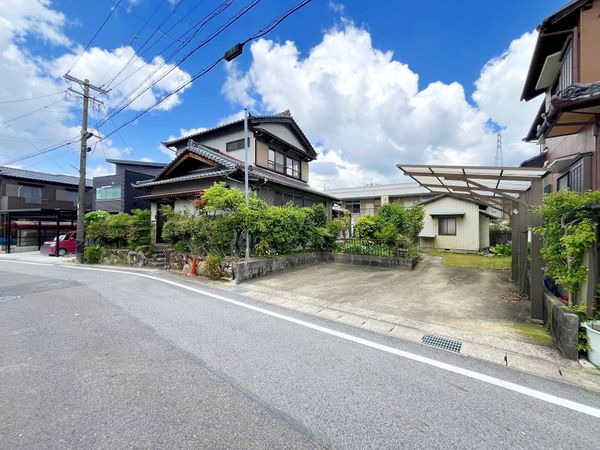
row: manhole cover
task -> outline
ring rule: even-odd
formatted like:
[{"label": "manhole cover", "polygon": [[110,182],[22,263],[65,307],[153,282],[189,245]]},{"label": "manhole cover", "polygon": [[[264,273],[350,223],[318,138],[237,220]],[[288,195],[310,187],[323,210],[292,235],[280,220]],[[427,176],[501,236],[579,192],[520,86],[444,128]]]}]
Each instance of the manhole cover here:
[{"label": "manhole cover", "polygon": [[462,342],[435,335],[425,335],[422,339],[422,343],[429,346],[436,347],[441,349],[458,353],[460,352],[462,346]]},{"label": "manhole cover", "polygon": [[21,297],[19,296],[0,296],[0,302],[6,302],[19,299]]}]

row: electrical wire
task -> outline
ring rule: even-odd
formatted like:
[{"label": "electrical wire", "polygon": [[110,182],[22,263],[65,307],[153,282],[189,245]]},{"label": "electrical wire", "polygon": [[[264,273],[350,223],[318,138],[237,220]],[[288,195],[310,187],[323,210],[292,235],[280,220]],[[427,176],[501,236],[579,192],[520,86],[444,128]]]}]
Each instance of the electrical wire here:
[{"label": "electrical wire", "polygon": [[[103,137],[104,140],[131,123],[135,121],[152,109],[159,105],[168,98],[182,90],[194,81],[208,73],[217,66],[224,59],[223,55],[194,76],[189,80],[157,101],[152,105],[134,116],[119,126]],[[291,15],[312,1],[313,0],[304,0],[278,18],[265,28],[259,30],[249,38],[242,42],[243,45],[254,39],[264,36],[275,28]]]},{"label": "electrical wire", "polygon": [[[144,42],[130,58],[127,62],[111,79],[106,85],[105,88],[108,89],[118,76],[122,74],[125,69],[137,58],[138,58],[137,53],[143,49],[148,43],[156,34],[161,27],[174,15],[177,10],[182,4],[183,0],[179,0],[179,1],[171,11],[147,38]],[[164,0],[160,4],[164,3]]]},{"label": "electrical wire", "polygon": [[[163,79],[182,63],[188,59],[197,51],[218,36],[244,15],[254,8],[262,0],[254,0],[248,4],[234,16],[232,16],[229,20],[193,49],[184,56],[180,60],[131,99],[127,98],[125,103],[121,102],[117,107],[98,124],[97,123],[96,128],[99,128],[105,124],[111,118],[117,115],[146,92],[154,87],[159,82]],[[193,79],[184,85],[189,85]],[[221,58],[216,61],[218,64]],[[152,107],[158,106],[155,103]],[[158,103],[158,104],[162,103],[162,100]],[[172,92],[169,96],[173,95]],[[180,91],[181,89],[176,90]]]},{"label": "electrical wire", "polygon": [[8,125],[8,124],[21,119],[27,117],[44,110],[55,104],[62,102],[65,99],[60,99],[56,101],[55,101],[44,106],[28,112],[12,118],[4,121],[0,122],[0,125]]},{"label": "electrical wire", "polygon": [[50,94],[48,94],[32,97],[28,97],[19,99],[0,101],[0,104],[17,103],[28,101],[35,100],[42,98],[54,96],[56,95],[65,93],[65,90],[61,90]]},{"label": "electrical wire", "polygon": [[[127,46],[131,46],[139,37],[149,22],[154,16],[158,11],[163,4],[165,0],[163,0],[153,11],[151,15],[144,22],[142,26],[132,37]],[[120,55],[117,61],[114,61],[110,68],[98,79],[100,80],[99,84],[102,88],[106,85],[103,81],[112,70],[119,61],[122,55]],[[140,16],[135,15],[136,18]],[[134,15],[131,11],[130,14]]]},{"label": "electrical wire", "polygon": [[108,15],[83,50],[77,57],[67,72],[67,75],[71,71],[78,62],[85,52],[88,50],[95,39],[102,30],[108,21],[112,16],[119,6],[123,0],[117,0],[116,4],[112,7]]},{"label": "electrical wire", "polygon": [[[119,126],[100,139],[105,140],[142,116],[160,104],[168,98],[180,91],[194,81],[208,73],[225,58],[222,56],[206,67],[188,81],[166,95],[149,107],[142,111],[132,118]],[[244,44],[249,42],[250,40],[259,38],[271,31],[292,14],[313,0],[305,0],[288,11],[265,28],[257,31],[255,34],[243,41]],[[4,163],[4,165],[13,164],[46,153],[53,151],[80,141],[80,136],[78,138],[53,146],[42,149],[38,151],[12,160]],[[105,120],[113,119],[111,116]]]}]

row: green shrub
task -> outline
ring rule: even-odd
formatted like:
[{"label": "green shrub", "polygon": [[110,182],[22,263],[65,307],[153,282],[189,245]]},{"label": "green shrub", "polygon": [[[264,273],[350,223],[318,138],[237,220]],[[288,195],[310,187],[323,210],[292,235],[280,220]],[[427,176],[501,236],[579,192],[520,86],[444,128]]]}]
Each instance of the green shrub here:
[{"label": "green shrub", "polygon": [[217,255],[208,255],[204,261],[204,270],[205,274],[208,278],[218,280],[223,276],[223,272],[222,265],[224,261],[224,257]]},{"label": "green shrub", "polygon": [[128,245],[133,248],[140,246],[147,246],[151,244],[151,215],[150,210],[134,209],[131,213],[129,226],[127,231]]},{"label": "green shrub", "polygon": [[91,246],[87,246],[84,251],[84,262],[88,264],[97,264],[101,262],[102,258],[102,248],[96,244]]},{"label": "green shrub", "polygon": [[402,205],[395,203],[388,203],[381,206],[377,212],[377,216],[381,218],[385,222],[393,226],[397,231],[397,233],[405,234],[408,218],[408,214],[406,209]]},{"label": "green shrub", "polygon": [[355,224],[354,231],[354,237],[361,239],[377,239],[376,235],[380,234],[385,222],[381,217],[377,216],[364,216],[359,218]]},{"label": "green shrub", "polygon": [[512,251],[512,247],[511,244],[500,243],[490,248],[490,252],[494,254],[496,256],[511,256]]}]

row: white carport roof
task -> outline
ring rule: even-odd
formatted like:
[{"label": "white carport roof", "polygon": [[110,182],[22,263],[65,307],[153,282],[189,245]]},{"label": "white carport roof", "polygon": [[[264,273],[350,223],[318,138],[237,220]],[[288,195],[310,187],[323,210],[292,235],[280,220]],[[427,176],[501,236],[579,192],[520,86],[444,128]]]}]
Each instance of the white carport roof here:
[{"label": "white carport roof", "polygon": [[508,200],[524,204],[531,210],[531,206],[518,197],[529,190],[533,181],[541,180],[549,171],[543,168],[517,167],[469,166],[437,165],[405,164],[399,164],[396,166],[422,186],[435,193],[471,199],[498,210],[507,211],[503,203]]}]

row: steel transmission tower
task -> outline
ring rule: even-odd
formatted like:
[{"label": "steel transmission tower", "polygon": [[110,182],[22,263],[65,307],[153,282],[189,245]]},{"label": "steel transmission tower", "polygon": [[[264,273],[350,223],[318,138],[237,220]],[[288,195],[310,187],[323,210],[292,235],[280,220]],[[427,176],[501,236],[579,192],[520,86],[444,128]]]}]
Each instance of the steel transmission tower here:
[{"label": "steel transmission tower", "polygon": [[503,158],[502,141],[502,137],[501,132],[497,132],[497,145],[495,157],[495,164],[498,168],[499,167],[503,166]]}]

